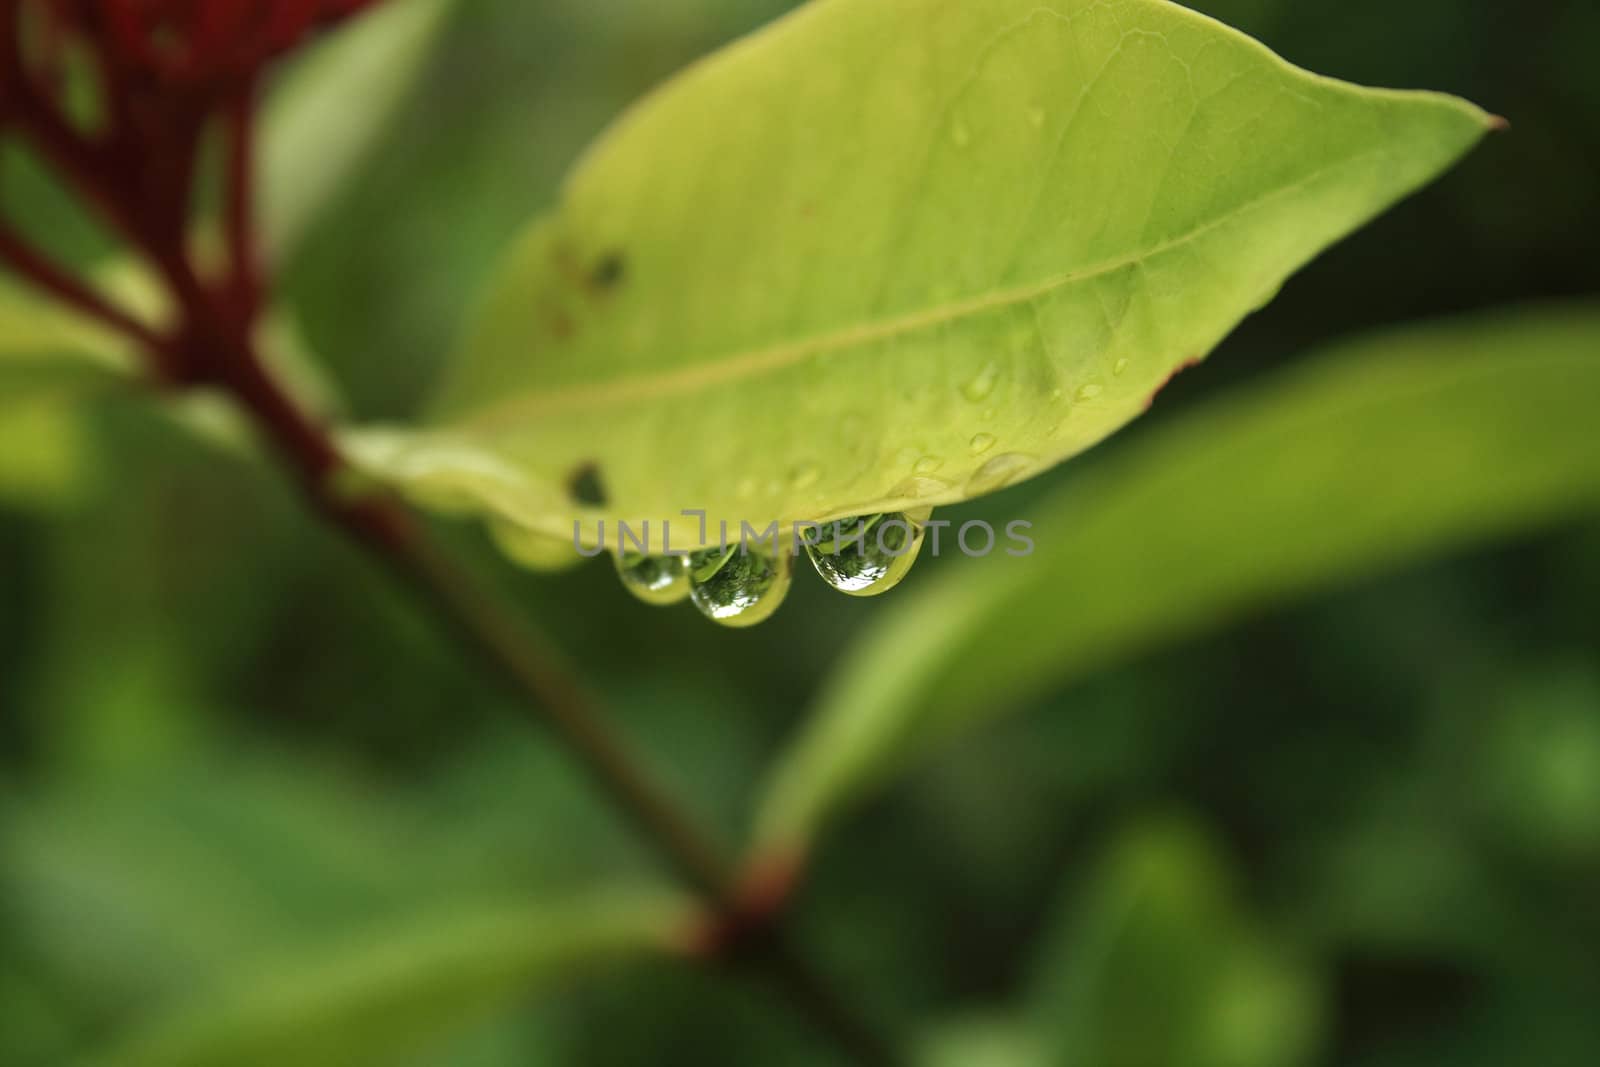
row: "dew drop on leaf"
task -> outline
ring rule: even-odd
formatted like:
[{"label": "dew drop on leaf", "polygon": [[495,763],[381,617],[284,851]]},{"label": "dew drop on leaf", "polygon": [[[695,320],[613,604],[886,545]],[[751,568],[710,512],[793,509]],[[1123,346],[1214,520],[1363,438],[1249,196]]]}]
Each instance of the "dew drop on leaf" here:
[{"label": "dew drop on leaf", "polygon": [[1129,365],[1129,360],[1124,357],[1116,360],[1113,369],[1113,373],[1116,377],[1122,375],[1127,369]]},{"label": "dew drop on leaf", "polygon": [[788,592],[792,577],[791,556],[786,552],[769,555],[753,547],[735,545],[701,550],[690,555],[688,568],[692,602],[701,613],[719,624],[736,628],[752,626],[766,620],[778,609]]},{"label": "dew drop on leaf", "polygon": [[931,508],[910,512],[887,513],[830,523],[809,533],[806,539],[806,551],[819,575],[833,588],[850,595],[862,597],[880,595],[897,585],[910,570],[920,550]]},{"label": "dew drop on leaf", "polygon": [[962,393],[970,401],[977,403],[985,399],[993,392],[998,376],[998,369],[995,363],[989,362],[969,381],[962,388]]},{"label": "dew drop on leaf", "polygon": [[890,497],[914,500],[927,498],[946,492],[953,487],[945,481],[929,477],[918,476],[904,480],[889,491]]},{"label": "dew drop on leaf", "polygon": [[997,439],[991,434],[984,432],[980,432],[972,437],[970,444],[971,451],[975,455],[980,455],[988,451],[997,443]]},{"label": "dew drop on leaf", "polygon": [[1022,453],[1004,453],[989,460],[973,474],[967,485],[967,490],[974,495],[990,492],[1011,484],[1037,465],[1036,457]]},{"label": "dew drop on leaf", "polygon": [[1046,111],[1042,106],[1035,104],[1028,109],[1028,119],[1031,125],[1038,128],[1043,126],[1046,118]]},{"label": "dew drop on leaf", "polygon": [[807,464],[798,468],[790,476],[790,488],[795,491],[802,491],[814,485],[820,480],[822,472],[820,467],[815,464]]},{"label": "dew drop on leaf", "polygon": [[654,606],[666,606],[680,602],[690,594],[690,558],[683,555],[648,555],[637,553],[624,553],[616,557],[617,570],[625,588],[638,599]]},{"label": "dew drop on leaf", "polygon": [[913,473],[919,476],[925,476],[936,472],[944,466],[944,461],[942,457],[931,455],[925,455],[916,461],[913,467]]},{"label": "dew drop on leaf", "polygon": [[957,148],[964,148],[968,146],[971,140],[971,134],[964,122],[957,121],[953,126],[951,132],[951,137],[953,142]]},{"label": "dew drop on leaf", "polygon": [[1091,400],[1100,396],[1103,391],[1103,386],[1097,383],[1089,383],[1082,386],[1077,393],[1077,398],[1084,401]]}]

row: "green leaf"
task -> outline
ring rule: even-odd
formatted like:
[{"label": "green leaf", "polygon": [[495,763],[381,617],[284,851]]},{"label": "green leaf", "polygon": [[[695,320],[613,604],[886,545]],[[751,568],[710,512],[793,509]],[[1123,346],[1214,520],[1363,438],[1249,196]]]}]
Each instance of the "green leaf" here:
[{"label": "green leaf", "polygon": [[759,835],[775,846],[802,847],[831,813],[944,736],[1105,665],[1253,609],[1432,553],[1529,528],[1600,506],[1600,450],[1594,447],[1593,398],[1600,394],[1600,307],[1582,305],[1517,311],[1401,330],[1355,342],[1196,413],[1090,468],[1030,514],[1037,551],[1027,560],[998,559],[945,574],[900,598],[853,647],[822,695],[809,726],[775,772],[759,821]]},{"label": "green leaf", "polygon": [[11,506],[39,512],[66,509],[78,502],[94,474],[92,447],[84,420],[76,405],[57,395],[31,395],[0,400],[0,506]]},{"label": "green leaf", "polygon": [[332,949],[202,998],[97,1062],[105,1067],[270,1067],[290,1063],[307,1067],[354,1067],[407,1054],[540,988],[602,963],[667,950],[684,910],[676,898],[652,894],[629,896],[597,894],[579,904],[510,906],[460,910],[419,920],[355,944]]},{"label": "green leaf", "polygon": [[136,374],[139,367],[133,350],[120,336],[64,308],[6,274],[0,273],[0,401],[8,402],[17,395],[33,388],[124,380]]},{"label": "green leaf", "polygon": [[1223,857],[1205,834],[1182,821],[1163,821],[1137,826],[1116,843],[1043,945],[1028,1001],[1031,1019],[1054,1064],[1105,1067],[1282,1067],[1309,1062],[1320,1040],[1321,1016],[1319,988],[1308,966],[1269,940],[1236,904]]},{"label": "green leaf", "polygon": [[455,0],[397,0],[356,19],[299,63],[273,95],[262,129],[262,233],[267,250],[275,259],[287,256],[368,155],[413,84]]},{"label": "green leaf", "polygon": [[[1040,471],[1089,447],[1137,415],[1174,368],[1202,356],[1311,257],[1453,163],[1495,123],[1472,105],[1437,94],[1360,89],[1295,69],[1249,38],[1176,5],[1155,0],[819,0],[697,65],[648,97],[597,142],[569,178],[558,210],[518,242],[453,365],[433,432],[353,438],[366,462],[431,502],[443,498],[561,538],[600,517],[659,523],[702,508],[711,522],[807,521],[963,500]],[[597,471],[608,502],[586,509],[564,490],[579,470]]]}]

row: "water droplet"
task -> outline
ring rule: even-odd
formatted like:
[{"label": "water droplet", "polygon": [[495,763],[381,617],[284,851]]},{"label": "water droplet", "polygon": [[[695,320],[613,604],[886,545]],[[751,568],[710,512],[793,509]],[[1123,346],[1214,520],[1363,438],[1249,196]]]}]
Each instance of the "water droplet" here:
[{"label": "water droplet", "polygon": [[689,580],[692,602],[705,616],[723,625],[736,628],[752,626],[769,618],[783,602],[791,583],[791,557],[786,551],[770,556],[749,545],[733,545],[702,550],[689,556]]},{"label": "water droplet", "polygon": [[740,500],[748,500],[754,497],[759,491],[759,481],[753,477],[745,477],[738,482],[735,488],[735,493]]},{"label": "water droplet", "polygon": [[1031,125],[1038,128],[1043,126],[1046,118],[1046,112],[1043,106],[1034,103],[1028,110],[1028,119]]},{"label": "water droplet", "polygon": [[926,455],[917,460],[913,467],[913,473],[920,476],[928,475],[936,472],[943,467],[945,462],[942,457],[931,455]]},{"label": "water droplet", "polygon": [[617,570],[625,588],[637,598],[653,606],[665,606],[681,602],[690,592],[689,557],[682,555],[651,556],[638,553],[625,553],[616,557]]},{"label": "water droplet", "polygon": [[966,148],[970,142],[971,138],[970,132],[965,124],[959,120],[954,123],[951,132],[951,137],[953,142],[957,148]]},{"label": "water droplet", "polygon": [[987,493],[1001,488],[1017,480],[1038,462],[1035,457],[1022,453],[1005,453],[992,458],[976,471],[968,482],[967,491],[973,494]]},{"label": "water droplet", "polygon": [[997,439],[991,434],[985,432],[981,432],[971,437],[970,448],[973,454],[980,455],[988,451],[997,443]]},{"label": "water droplet", "polygon": [[1127,370],[1130,361],[1126,358],[1120,358],[1116,360],[1113,369],[1113,374],[1117,376],[1121,375]]},{"label": "water droplet", "polygon": [[962,387],[962,393],[969,400],[975,403],[980,402],[989,396],[993,391],[997,381],[999,372],[995,363],[991,362],[985,365],[976,376]]},{"label": "water droplet", "polygon": [[802,491],[816,484],[820,479],[822,471],[817,464],[808,464],[796,469],[791,475],[790,486],[793,491]]},{"label": "water droplet", "polygon": [[1081,401],[1086,401],[1094,399],[1102,394],[1104,387],[1097,383],[1089,383],[1082,386],[1077,393],[1077,398]]},{"label": "water droplet", "polygon": [[491,537],[502,552],[515,563],[533,570],[552,572],[568,569],[583,560],[571,539],[553,536],[526,528],[509,522],[499,521],[490,526]]},{"label": "water droplet", "polygon": [[1058,387],[1051,390],[1049,398],[1052,403],[1060,403],[1064,398],[1066,393]]},{"label": "water droplet", "polygon": [[983,420],[987,421],[991,421],[995,418],[997,411],[995,408],[991,407],[985,409],[982,413]]},{"label": "water droplet", "polygon": [[913,512],[887,513],[829,523],[806,534],[806,551],[819,575],[834,589],[853,596],[876,596],[891,589],[902,580],[914,564],[924,538],[924,525],[931,514],[931,508]]},{"label": "water droplet", "polygon": [[923,477],[911,477],[899,483],[888,492],[888,497],[918,500],[944,493],[952,488],[950,484],[935,478]]}]

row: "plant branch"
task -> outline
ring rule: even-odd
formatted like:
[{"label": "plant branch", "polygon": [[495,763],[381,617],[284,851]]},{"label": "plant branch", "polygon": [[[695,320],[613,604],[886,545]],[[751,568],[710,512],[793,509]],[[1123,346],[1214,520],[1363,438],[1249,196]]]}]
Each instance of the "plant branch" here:
[{"label": "plant branch", "polygon": [[[101,41],[112,124],[100,137],[78,128],[29,82],[15,36],[16,0],[0,0],[0,119],[23,136],[131,246],[154,266],[170,290],[178,314],[176,331],[166,339],[108,302],[0,224],[0,258],[56,299],[124,333],[146,350],[167,385],[211,385],[233,397],[298,481],[312,507],[410,586],[443,624],[520,696],[580,759],[593,781],[705,903],[704,929],[691,946],[706,958],[754,970],[768,980],[800,1014],[854,1061],[875,1065],[896,1064],[898,1057],[796,953],[782,929],[793,869],[737,871],[726,861],[709,834],[660,786],[608,724],[595,701],[543,633],[490,596],[435,545],[421,520],[392,493],[363,485],[345,460],[330,429],[273,378],[253,341],[263,286],[252,216],[253,70],[203,107],[186,98],[142,98],[143,110],[122,97],[124,74],[109,42]],[[225,123],[224,222],[229,264],[220,282],[203,281],[193,264],[185,237],[196,141],[203,119],[217,116]],[[135,33],[127,46],[147,44]]]},{"label": "plant branch", "polygon": [[254,193],[254,83],[248,83],[226,105],[225,118],[226,162],[225,191],[225,228],[229,257],[229,281],[233,296],[249,315],[253,315],[261,289],[260,263],[252,220]]},{"label": "plant branch", "polygon": [[[739,927],[749,916],[746,890],[709,839],[647,772],[604,722],[599,706],[565,666],[545,636],[485,593],[429,540],[415,516],[388,493],[353,495],[339,488],[345,464],[330,436],[271,380],[252,351],[244,347],[225,362],[232,369],[225,384],[292,467],[317,510],[385,562],[404,582],[417,591],[465,644],[510,684],[581,759],[593,778],[677,872],[704,900],[717,925]],[[887,1043],[876,1036],[795,952],[780,930],[781,913],[775,910],[752,917],[762,924],[736,959],[757,969],[808,1021],[860,1064],[888,1065],[899,1062]]]}]

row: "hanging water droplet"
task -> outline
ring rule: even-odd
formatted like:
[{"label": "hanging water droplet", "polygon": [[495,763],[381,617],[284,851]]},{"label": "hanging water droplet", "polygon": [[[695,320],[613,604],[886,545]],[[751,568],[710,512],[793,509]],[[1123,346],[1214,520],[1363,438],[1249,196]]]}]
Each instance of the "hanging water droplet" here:
[{"label": "hanging water droplet", "polygon": [[624,587],[638,599],[654,606],[665,606],[681,602],[690,592],[689,557],[682,555],[651,556],[638,553],[624,553],[616,557],[616,566]]},{"label": "hanging water droplet", "polygon": [[1128,368],[1130,361],[1126,357],[1117,359],[1113,367],[1113,374],[1120,377]]},{"label": "hanging water droplet", "polygon": [[996,363],[990,362],[985,365],[974,378],[967,382],[962,388],[963,395],[970,401],[975,403],[980,402],[989,396],[993,391],[997,381],[999,372]]},{"label": "hanging water droplet", "polygon": [[806,533],[806,551],[819,575],[834,589],[853,596],[875,596],[887,591],[899,583],[911,569],[923,543],[925,525],[932,512],[927,508],[909,512],[886,513],[831,523]]},{"label": "hanging water droplet", "polygon": [[783,602],[791,583],[791,557],[786,551],[771,556],[751,546],[733,545],[702,550],[689,556],[689,579],[692,603],[706,616],[722,625],[737,628],[752,626],[769,618]]},{"label": "hanging water droplet", "polygon": [[957,148],[965,148],[970,143],[971,137],[970,132],[964,122],[958,120],[952,125],[951,136],[952,140]]},{"label": "hanging water droplet", "polygon": [[974,495],[994,491],[1014,482],[1037,463],[1036,457],[1022,453],[1004,453],[992,458],[976,471],[968,482],[967,490]]},{"label": "hanging water droplet", "polygon": [[943,458],[935,455],[925,455],[916,461],[913,467],[913,474],[920,476],[925,476],[936,472],[943,467],[945,462]]},{"label": "hanging water droplet", "polygon": [[1104,387],[1097,383],[1089,383],[1081,386],[1077,393],[1077,399],[1084,401],[1091,400],[1101,395]]},{"label": "hanging water droplet", "polygon": [[991,434],[985,432],[981,432],[971,437],[970,448],[974,455],[980,455],[988,451],[997,443],[997,439]]},{"label": "hanging water droplet", "polygon": [[502,552],[515,563],[533,570],[552,572],[568,569],[583,560],[572,540],[553,536],[504,521],[497,521],[490,525],[491,537]]}]

